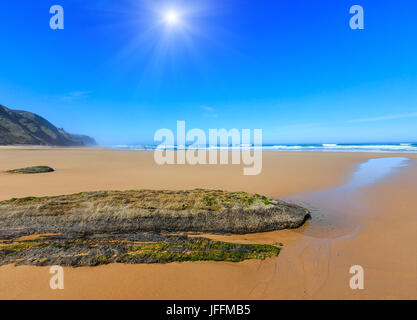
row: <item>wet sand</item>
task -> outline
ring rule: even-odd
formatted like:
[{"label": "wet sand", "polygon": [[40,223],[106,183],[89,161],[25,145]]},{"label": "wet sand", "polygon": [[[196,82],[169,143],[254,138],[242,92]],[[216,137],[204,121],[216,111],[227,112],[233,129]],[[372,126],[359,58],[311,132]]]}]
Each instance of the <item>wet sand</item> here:
[{"label": "wet sand", "polygon": [[[242,171],[243,165],[200,165],[196,166],[186,165],[169,165],[159,166],[153,161],[154,152],[134,151],[124,151],[101,149],[71,149],[49,148],[14,148],[0,147],[0,200],[16,197],[68,194],[83,191],[112,190],[125,190],[145,188],[156,189],[181,189],[204,188],[263,193],[273,197],[281,197],[294,193],[322,190],[343,184],[358,163],[367,159],[385,155],[354,153],[287,152],[263,152],[263,172],[257,176],[243,176]],[[58,170],[57,172],[35,175],[10,175],[2,171],[34,165],[46,165]]]},{"label": "wet sand", "polygon": [[[263,170],[261,175],[253,177],[242,176],[242,166],[158,166],[153,162],[153,152],[119,151],[99,149],[0,148],[0,171],[33,165],[50,165],[59,172],[28,176],[0,173],[0,200],[14,197],[52,195],[94,190],[133,189],[149,188],[158,189],[170,189],[209,188],[262,193],[270,196],[302,201],[319,212],[324,210],[338,215],[339,219],[326,221],[326,214],[320,223],[313,219],[300,229],[236,236],[207,236],[220,240],[253,243],[284,243],[284,248],[278,257],[261,261],[247,261],[239,263],[214,262],[176,263],[161,265],[127,265],[115,264],[97,267],[65,268],[65,289],[53,291],[49,287],[49,267],[7,266],[0,267],[0,299],[7,299],[94,299],[338,299],[372,298],[377,299],[417,299],[417,291],[417,155],[314,152],[264,152]],[[345,185],[359,164],[369,159],[382,157],[407,157],[412,159],[406,167],[401,167],[381,180],[347,194],[339,192],[337,197],[309,198],[308,194]],[[365,290],[351,290],[349,286],[349,268],[357,263],[365,269]]]}]

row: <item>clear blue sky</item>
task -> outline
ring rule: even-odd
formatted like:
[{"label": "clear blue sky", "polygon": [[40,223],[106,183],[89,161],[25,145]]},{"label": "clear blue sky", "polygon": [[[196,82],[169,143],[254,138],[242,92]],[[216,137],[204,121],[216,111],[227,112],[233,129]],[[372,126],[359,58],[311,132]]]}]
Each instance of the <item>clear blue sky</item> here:
[{"label": "clear blue sky", "polygon": [[[187,128],[263,128],[264,143],[412,142],[417,140],[417,2],[413,0],[261,0],[160,1],[120,0],[116,1],[104,0],[1,0],[0,8],[0,104],[37,113],[70,132],[93,135],[102,144],[148,143],[153,141],[154,132],[161,128],[175,128],[177,120],[187,120]],[[350,30],[349,25],[349,7],[355,4],[363,5],[365,13],[365,30]],[[50,5],[64,6],[65,30],[49,29]],[[169,27],[160,20],[167,7],[175,7],[180,13],[181,24]]]}]

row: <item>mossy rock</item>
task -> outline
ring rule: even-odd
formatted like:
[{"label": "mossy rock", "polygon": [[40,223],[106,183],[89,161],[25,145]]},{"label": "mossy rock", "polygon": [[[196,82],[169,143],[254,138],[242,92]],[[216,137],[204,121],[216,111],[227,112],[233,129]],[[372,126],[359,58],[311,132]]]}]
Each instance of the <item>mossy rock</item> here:
[{"label": "mossy rock", "polygon": [[42,173],[52,172],[56,171],[54,169],[48,166],[33,166],[29,167],[17,169],[6,171],[10,173],[31,174]]},{"label": "mossy rock", "polygon": [[188,232],[231,233],[240,234],[273,231],[289,228],[296,228],[302,225],[309,214],[308,210],[297,205],[264,196],[240,192],[232,192],[198,189],[185,191],[150,190],[124,191],[98,191],[48,197],[30,197],[0,201],[0,235],[11,235],[33,233],[46,233],[79,232],[128,233],[139,231],[146,232]]},{"label": "mossy rock", "polygon": [[[241,244],[216,241],[205,238],[196,238],[185,235],[175,235],[148,233],[137,233],[133,235],[131,234],[84,235],[84,239],[75,234],[43,235],[36,240],[4,240],[0,245],[0,266],[9,264],[42,266],[49,265],[56,265],[76,267],[85,266],[95,266],[113,263],[138,264],[207,261],[241,262],[247,260],[262,260],[275,257],[279,255],[281,248],[275,245],[259,244]],[[144,240],[152,242],[143,243],[138,241]]]}]

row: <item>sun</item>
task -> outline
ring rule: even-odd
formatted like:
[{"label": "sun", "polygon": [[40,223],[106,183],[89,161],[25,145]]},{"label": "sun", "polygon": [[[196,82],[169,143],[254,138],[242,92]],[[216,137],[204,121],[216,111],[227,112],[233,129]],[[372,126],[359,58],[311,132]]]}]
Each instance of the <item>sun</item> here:
[{"label": "sun", "polygon": [[164,22],[169,25],[171,26],[178,25],[180,22],[180,15],[178,11],[173,9],[169,10],[164,13]]}]

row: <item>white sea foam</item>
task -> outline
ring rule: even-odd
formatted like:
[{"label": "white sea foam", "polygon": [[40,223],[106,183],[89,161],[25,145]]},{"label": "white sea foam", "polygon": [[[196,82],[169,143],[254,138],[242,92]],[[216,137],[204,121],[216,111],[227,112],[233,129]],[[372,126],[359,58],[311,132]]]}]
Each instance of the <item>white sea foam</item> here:
[{"label": "white sea foam", "polygon": [[[312,151],[335,152],[372,152],[395,153],[417,153],[417,144],[408,143],[390,144],[331,144],[326,144],[284,145],[286,144],[278,145],[265,145],[261,147],[246,144],[229,146],[221,145],[223,146],[215,146],[211,145],[207,146],[195,145],[180,146],[168,145],[160,145],[157,149],[174,150],[197,150],[201,149],[214,150],[228,150],[232,151],[237,150],[257,150],[261,149],[267,151]],[[109,148],[123,150],[155,150],[158,146],[152,145],[113,145]]]}]

